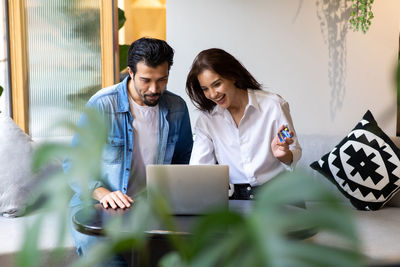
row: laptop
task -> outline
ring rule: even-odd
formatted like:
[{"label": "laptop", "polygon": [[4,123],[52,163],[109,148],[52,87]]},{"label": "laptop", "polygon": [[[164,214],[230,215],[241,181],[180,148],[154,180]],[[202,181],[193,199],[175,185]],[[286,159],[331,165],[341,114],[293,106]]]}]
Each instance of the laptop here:
[{"label": "laptop", "polygon": [[205,214],[212,209],[219,208],[228,208],[229,202],[229,171],[228,166],[224,165],[147,165],[146,169],[148,198],[154,197],[150,190],[156,190],[161,193],[168,203],[171,209],[172,215],[198,215]]}]

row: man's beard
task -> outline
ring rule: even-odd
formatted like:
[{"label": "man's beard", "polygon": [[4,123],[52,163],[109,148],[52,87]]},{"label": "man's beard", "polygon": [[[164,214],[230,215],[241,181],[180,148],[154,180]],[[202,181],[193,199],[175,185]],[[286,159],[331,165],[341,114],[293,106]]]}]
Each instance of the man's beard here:
[{"label": "man's beard", "polygon": [[[153,94],[145,94],[142,98],[144,104],[148,106],[156,106],[158,103],[160,99],[161,95],[160,93],[157,93]],[[147,100],[146,97],[149,96],[158,96],[160,97],[156,100],[152,102]]]}]

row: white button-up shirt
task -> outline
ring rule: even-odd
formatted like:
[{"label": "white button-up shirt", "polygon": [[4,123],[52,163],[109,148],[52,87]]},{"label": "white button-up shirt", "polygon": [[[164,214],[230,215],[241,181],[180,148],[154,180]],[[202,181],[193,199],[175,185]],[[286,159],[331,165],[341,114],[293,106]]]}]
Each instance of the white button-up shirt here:
[{"label": "white button-up shirt", "polygon": [[[278,174],[285,170],[292,170],[301,156],[301,148],[298,142],[296,134],[290,114],[289,105],[283,98],[276,94],[261,90],[254,90],[248,89],[248,103],[246,107],[242,118],[237,127],[230,113],[227,109],[221,108],[217,105],[211,112],[202,112],[198,119],[194,130],[195,134],[195,139],[191,157],[190,164],[220,164],[229,166],[230,183],[237,184],[249,183],[253,186],[262,184],[269,180]],[[271,147],[271,142],[278,132],[281,125],[287,125],[290,130],[294,132],[293,143],[289,148],[293,154],[293,160],[290,165],[286,165],[274,157]]]}]

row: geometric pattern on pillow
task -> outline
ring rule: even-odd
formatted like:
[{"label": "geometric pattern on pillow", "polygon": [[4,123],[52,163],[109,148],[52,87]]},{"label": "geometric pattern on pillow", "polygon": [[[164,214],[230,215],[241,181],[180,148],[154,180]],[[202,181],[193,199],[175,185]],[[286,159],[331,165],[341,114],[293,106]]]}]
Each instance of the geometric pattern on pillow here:
[{"label": "geometric pattern on pillow", "polygon": [[332,182],[350,201],[357,209],[368,210],[377,210],[384,206],[400,189],[400,151],[386,134],[380,129],[371,112],[368,110],[362,119],[346,137],[328,153],[323,156],[320,160],[313,162],[310,166],[322,174]]}]

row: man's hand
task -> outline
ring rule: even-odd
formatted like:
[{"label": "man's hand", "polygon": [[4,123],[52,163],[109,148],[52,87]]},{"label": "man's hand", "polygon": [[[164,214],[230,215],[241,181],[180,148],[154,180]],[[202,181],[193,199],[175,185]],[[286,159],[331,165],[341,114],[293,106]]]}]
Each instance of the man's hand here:
[{"label": "man's hand", "polygon": [[97,200],[102,204],[103,208],[108,209],[106,208],[111,207],[112,209],[123,208],[121,209],[129,208],[132,204],[134,201],[128,196],[124,194],[120,191],[114,191],[112,192],[107,189],[103,187],[97,187],[93,192],[93,197]]},{"label": "man's hand", "polygon": [[[285,137],[285,142],[280,142],[278,135],[279,132],[285,128],[283,124],[279,129],[277,134],[275,136],[271,143],[271,148],[274,156],[279,160],[284,163],[289,165],[292,161],[293,159],[293,155],[289,148],[289,145],[293,143],[295,141],[291,138]],[[293,136],[294,135],[292,131],[290,131],[291,136]]]}]

